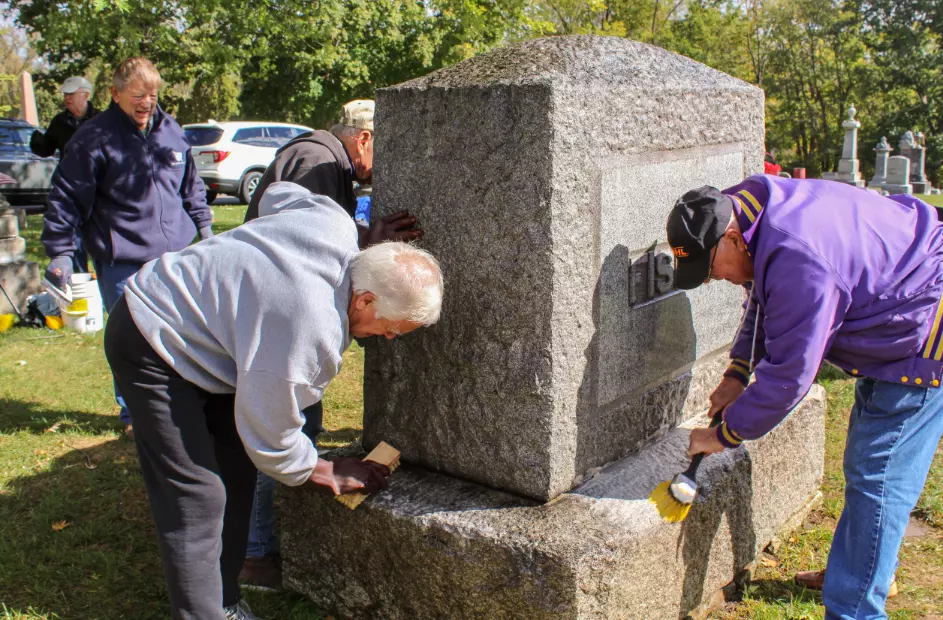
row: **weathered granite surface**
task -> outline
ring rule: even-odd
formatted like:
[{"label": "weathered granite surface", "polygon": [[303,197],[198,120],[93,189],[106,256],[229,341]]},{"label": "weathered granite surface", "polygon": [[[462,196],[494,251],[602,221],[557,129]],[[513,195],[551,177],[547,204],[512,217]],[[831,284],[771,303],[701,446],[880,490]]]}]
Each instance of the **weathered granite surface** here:
[{"label": "weathered granite surface", "polygon": [[[705,459],[697,480],[707,496],[681,525],[664,522],[647,499],[654,486],[686,467],[687,430],[680,428],[636,454],[614,464],[547,505],[406,465],[393,475],[389,489],[373,496],[353,512],[331,498],[304,487],[283,490],[283,549],[285,584],[340,617],[376,620],[473,619],[677,619],[695,608],[710,594],[735,579],[782,526],[814,496],[823,474],[825,394],[817,385],[788,419],[764,439]],[[692,419],[688,426],[707,424],[706,416]]]},{"label": "weathered granite surface", "polygon": [[[0,194],[0,285],[13,300],[21,312],[25,312],[26,298],[41,291],[38,264],[24,260],[26,245],[25,241],[19,234],[17,212],[11,208],[5,198]],[[0,314],[14,313],[14,309],[5,296],[0,295]]]},{"label": "weathered granite surface", "polygon": [[[405,208],[418,215],[426,232],[423,245],[441,260],[447,288],[440,324],[402,338],[368,345],[365,384],[365,444],[386,440],[402,450],[404,460],[537,499],[549,499],[571,488],[572,480],[657,438],[683,417],[685,374],[694,361],[728,346],[739,321],[741,294],[734,286],[707,286],[688,294],[672,291],[672,263],[664,238],[664,222],[675,199],[686,190],[706,183],[724,187],[763,170],[763,93],[755,87],[663,49],[620,38],[577,36],[533,40],[477,57],[431,75],[378,91],[374,208],[378,217]],[[630,423],[639,410],[626,403],[647,404],[638,424]],[[670,382],[658,395],[645,393]]]},{"label": "weathered granite surface", "polygon": [[[20,260],[6,263],[0,263],[0,284],[17,305],[21,312],[26,312],[26,298],[42,291],[38,264],[31,261]],[[5,297],[0,294],[0,314],[14,313],[14,310]]]}]

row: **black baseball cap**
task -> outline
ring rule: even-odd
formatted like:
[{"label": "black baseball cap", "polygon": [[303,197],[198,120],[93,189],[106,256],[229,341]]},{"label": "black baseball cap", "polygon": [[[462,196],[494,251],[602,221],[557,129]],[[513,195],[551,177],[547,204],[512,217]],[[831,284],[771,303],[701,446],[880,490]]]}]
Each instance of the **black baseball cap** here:
[{"label": "black baseball cap", "polygon": [[712,186],[704,186],[687,192],[675,203],[667,222],[667,237],[675,258],[675,284],[677,288],[688,290],[696,288],[705,282],[710,268],[710,253],[714,246],[718,243],[727,227],[732,213],[732,200]]}]

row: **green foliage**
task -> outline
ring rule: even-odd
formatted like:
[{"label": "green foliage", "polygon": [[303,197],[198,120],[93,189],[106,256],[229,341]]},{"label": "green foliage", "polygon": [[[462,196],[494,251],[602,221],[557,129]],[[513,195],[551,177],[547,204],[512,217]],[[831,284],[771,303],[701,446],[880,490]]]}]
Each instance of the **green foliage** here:
[{"label": "green foliage", "polygon": [[[939,182],[943,160],[943,6],[938,0],[323,0],[265,0],[248,4],[231,0],[12,0],[10,6],[28,37],[0,49],[0,61],[20,58],[5,48],[24,47],[42,60],[44,71],[36,79],[38,104],[44,121],[62,105],[54,88],[68,75],[87,75],[96,87],[95,104],[108,105],[111,74],[118,62],[132,55],[145,55],[158,64],[166,83],[161,104],[183,122],[251,118],[292,121],[323,128],[335,120],[340,105],[351,98],[372,97],[376,88],[414,78],[511,41],[554,34],[595,34],[627,37],[660,45],[762,87],[767,95],[767,148],[776,151],[785,167],[804,166],[811,177],[834,168],[839,158],[846,109],[854,103],[861,123],[859,155],[863,174],[871,174],[870,147],[885,135],[894,145],[906,129],[922,130],[927,137],[927,172]],[[12,73],[3,63],[0,73]]]}]

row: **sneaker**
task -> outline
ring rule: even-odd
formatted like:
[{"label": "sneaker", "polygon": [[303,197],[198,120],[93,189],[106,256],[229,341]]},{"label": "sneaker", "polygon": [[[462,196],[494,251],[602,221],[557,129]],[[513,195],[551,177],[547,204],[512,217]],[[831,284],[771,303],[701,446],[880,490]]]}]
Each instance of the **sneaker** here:
[{"label": "sneaker", "polygon": [[[811,590],[821,591],[824,585],[825,574],[825,570],[817,571],[804,571],[800,572],[795,575],[795,581],[799,584]],[[888,599],[897,596],[899,592],[895,576],[889,588],[888,595]]]},{"label": "sneaker", "polygon": [[238,578],[240,585],[249,589],[272,590],[282,590],[282,580],[281,559],[279,554],[273,553],[260,557],[247,557]]},{"label": "sneaker", "polygon": [[227,620],[261,620],[252,613],[247,603],[243,599],[240,602],[232,606],[223,608]]}]

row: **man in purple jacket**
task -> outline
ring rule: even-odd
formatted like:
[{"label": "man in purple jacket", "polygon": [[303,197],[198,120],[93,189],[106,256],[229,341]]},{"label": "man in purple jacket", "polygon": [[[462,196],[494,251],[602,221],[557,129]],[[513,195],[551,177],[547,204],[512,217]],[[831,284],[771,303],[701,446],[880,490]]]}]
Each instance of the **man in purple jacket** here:
[{"label": "man in purple jacket", "polygon": [[[54,175],[41,239],[51,260],[45,274],[46,279],[64,291],[72,272],[77,233],[81,235],[85,248],[93,259],[99,286],[105,306],[109,311],[123,294],[126,280],[147,262],[169,251],[178,251],[187,247],[198,233],[201,240],[212,236],[212,213],[206,203],[204,186],[197,173],[188,142],[176,121],[159,107],[157,101],[162,78],[148,59],[137,57],[123,61],[115,71],[112,88],[113,102],[108,109],[82,125],[74,135]],[[124,401],[116,389],[116,396],[126,433],[131,434],[131,421]]]},{"label": "man in purple jacket", "polygon": [[807,393],[824,359],[858,378],[843,463],[846,483],[845,509],[837,526],[827,566],[823,592],[827,619],[885,618],[885,601],[896,570],[897,556],[909,515],[918,500],[943,430],[943,391],[938,389],[943,378],[943,302],[943,230],[932,207],[911,196],[885,197],[837,182],[786,179],[758,174],[722,192],[708,186],[687,192],[676,204],[668,219],[667,234],[676,258],[675,283],[681,289],[692,289],[715,279],[752,287],[725,377],[711,397],[711,414],[724,411],[724,422],[716,428],[692,430],[689,453],[713,453],[761,437],[778,425]]}]

